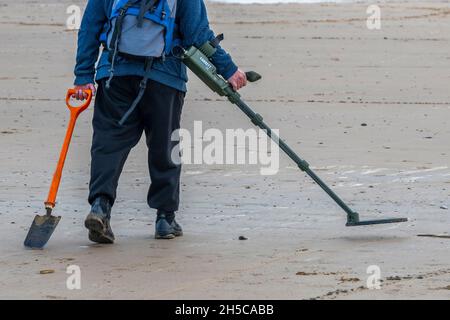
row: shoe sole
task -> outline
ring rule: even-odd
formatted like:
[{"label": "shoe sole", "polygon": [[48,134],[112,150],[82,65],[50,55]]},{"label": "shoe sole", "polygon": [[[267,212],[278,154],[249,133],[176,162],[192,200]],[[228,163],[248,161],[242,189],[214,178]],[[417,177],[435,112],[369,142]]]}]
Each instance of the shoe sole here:
[{"label": "shoe sole", "polygon": [[170,240],[175,238],[176,236],[175,234],[171,233],[169,234],[164,235],[156,234],[155,235],[155,239],[161,239]]},{"label": "shoe sole", "polygon": [[89,234],[88,238],[92,241],[97,243],[106,244],[110,244],[114,243],[114,239],[105,234],[105,227],[101,219],[98,218],[90,214],[89,214],[85,221],[85,227],[90,231]]},{"label": "shoe sole", "polygon": [[166,235],[161,235],[157,234],[155,235],[155,239],[174,239],[174,238],[183,236],[183,232],[181,230],[180,232],[176,232]]}]

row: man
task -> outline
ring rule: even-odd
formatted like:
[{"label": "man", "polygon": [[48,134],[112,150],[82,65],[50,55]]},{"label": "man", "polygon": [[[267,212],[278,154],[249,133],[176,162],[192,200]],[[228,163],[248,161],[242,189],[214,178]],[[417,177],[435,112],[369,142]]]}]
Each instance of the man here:
[{"label": "man", "polygon": [[[98,85],[94,109],[93,124],[94,131],[91,152],[91,175],[88,200],[92,207],[85,223],[91,241],[99,243],[114,243],[114,235],[110,226],[111,208],[116,198],[116,191],[120,174],[130,151],[139,141],[144,130],[148,149],[148,163],[151,180],[147,201],[149,206],[157,210],[155,239],[171,239],[182,235],[182,229],[175,219],[175,214],[179,206],[179,198],[181,166],[172,162],[171,153],[177,142],[171,141],[172,132],[180,127],[180,118],[186,90],[187,75],[186,68],[179,59],[170,54],[164,59],[154,60],[149,76],[149,80],[143,96],[137,107],[122,126],[118,122],[129,109],[138,94],[145,70],[143,63],[118,56],[114,66],[114,75],[107,89],[106,81],[110,74],[111,64],[108,59],[108,50],[103,50],[96,65],[101,45],[100,38],[115,0],[89,0],[84,15],[78,37],[78,48],[75,71],[75,98],[82,100],[87,97],[83,90],[90,89],[95,93],[94,78]],[[206,8],[203,0],[178,0],[176,15],[176,33],[183,47],[194,45],[199,46],[215,37],[209,26]],[[212,59],[221,74],[236,91],[246,85],[247,80],[245,74],[233,62],[230,56],[220,46]]]}]

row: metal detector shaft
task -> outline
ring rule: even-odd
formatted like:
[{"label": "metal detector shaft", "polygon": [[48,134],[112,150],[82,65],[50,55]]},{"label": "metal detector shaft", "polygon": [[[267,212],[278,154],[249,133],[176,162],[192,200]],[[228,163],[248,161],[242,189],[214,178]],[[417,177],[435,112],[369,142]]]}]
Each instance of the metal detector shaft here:
[{"label": "metal detector shaft", "polygon": [[296,163],[299,168],[307,174],[347,213],[348,220],[352,220],[358,217],[358,213],[354,212],[335,192],[328,187],[324,181],[322,181],[310,167],[308,162],[298,156],[286,143],[286,142],[273,132],[271,128],[263,121],[263,117],[259,114],[255,112],[230,88],[230,92],[228,96],[229,100],[248,116],[252,123],[265,131],[266,133],[285,153],[287,155]]},{"label": "metal detector shaft", "polygon": [[[208,41],[199,48],[192,46],[186,50],[178,46],[177,54],[182,60],[185,65],[195,74],[212,90],[221,96],[227,97],[230,102],[236,105],[239,109],[245,113],[252,123],[264,130],[269,137],[296,163],[299,168],[307,174],[347,213],[347,222],[346,226],[357,226],[388,223],[406,222],[407,218],[392,218],[376,220],[362,221],[359,220],[359,214],[348,207],[341,198],[328,187],[325,182],[321,180],[309,166],[308,162],[300,158],[284,141],[280,139],[264,121],[262,116],[254,111],[240,98],[240,94],[232,89],[229,83],[221,76],[217,73],[217,69],[211,59],[217,49],[215,44]],[[247,72],[246,75],[249,82],[253,82],[258,80],[262,77],[255,72]],[[224,37],[219,37],[216,39],[221,39]]]}]

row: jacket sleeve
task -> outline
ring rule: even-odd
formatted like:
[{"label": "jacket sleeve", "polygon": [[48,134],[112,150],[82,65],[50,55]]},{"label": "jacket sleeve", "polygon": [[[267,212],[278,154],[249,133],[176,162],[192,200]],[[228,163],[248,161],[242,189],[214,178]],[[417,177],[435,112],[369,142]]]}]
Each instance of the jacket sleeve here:
[{"label": "jacket sleeve", "polygon": [[89,0],[84,14],[78,35],[78,46],[76,60],[76,64],[74,72],[75,76],[75,85],[82,85],[94,82],[95,72],[95,65],[97,61],[99,53],[99,49],[101,44],[99,38],[104,26],[107,21],[106,4],[106,0]]},{"label": "jacket sleeve", "polygon": [[[199,46],[203,45],[206,41],[215,39],[214,32],[210,29],[206,7],[203,0],[178,0],[179,20],[179,31],[182,37],[182,44],[184,47],[188,47],[192,45]],[[234,63],[230,55],[222,48],[219,45],[215,54],[211,58],[212,62],[217,68],[218,73],[222,75],[225,79],[229,79],[237,70],[238,68]]]}]

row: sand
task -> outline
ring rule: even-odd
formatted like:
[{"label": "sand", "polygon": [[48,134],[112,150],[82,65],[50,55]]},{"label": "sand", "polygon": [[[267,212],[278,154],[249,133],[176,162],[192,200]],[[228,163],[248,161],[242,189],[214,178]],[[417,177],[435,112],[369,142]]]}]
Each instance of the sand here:
[{"label": "sand", "polygon": [[[254,69],[263,75],[263,80],[242,90],[242,96],[292,145],[343,198],[366,218],[397,216],[409,217],[409,223],[355,228],[345,228],[345,214],[283,155],[279,174],[261,177],[258,166],[219,166],[191,165],[183,167],[182,204],[178,220],[185,230],[185,236],[173,241],[154,240],[154,211],[148,209],[145,200],[149,181],[143,140],[132,152],[122,176],[112,222],[117,241],[113,246],[94,245],[88,241],[83,221],[89,209],[86,201],[89,176],[92,107],[81,115],[69,154],[55,212],[64,217],[44,251],[24,250],[22,243],[34,215],[41,214],[68,118],[63,98],[71,82],[77,33],[65,30],[66,8],[73,3],[83,6],[85,1],[18,1],[6,0],[0,6],[0,298],[36,299],[93,299],[107,298],[142,299],[450,299],[450,240],[446,238],[417,237],[421,234],[449,235],[450,229],[450,176],[449,125],[450,7],[444,2],[382,4],[382,30],[367,30],[365,4],[252,5],[208,4],[211,23],[216,32],[225,32],[226,39],[223,43],[244,70]],[[183,127],[192,128],[194,120],[202,120],[205,128],[248,128],[252,127],[236,108],[209,91],[192,75],[183,115]],[[66,267],[77,264],[81,271],[81,290],[68,290]],[[377,265],[381,272],[381,290],[366,288],[367,267]]]}]

